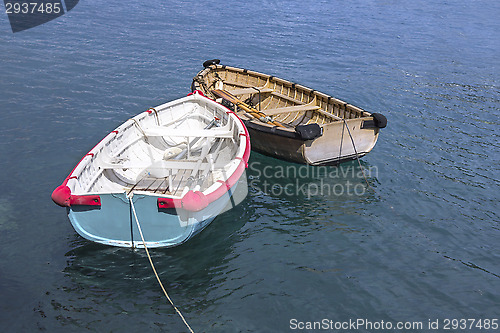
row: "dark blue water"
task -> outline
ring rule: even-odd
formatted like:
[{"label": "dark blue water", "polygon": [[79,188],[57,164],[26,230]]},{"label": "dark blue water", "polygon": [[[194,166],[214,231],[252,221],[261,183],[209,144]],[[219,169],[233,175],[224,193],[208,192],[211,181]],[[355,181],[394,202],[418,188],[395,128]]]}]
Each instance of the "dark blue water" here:
[{"label": "dark blue water", "polygon": [[[188,93],[191,81],[205,59],[220,58],[224,64],[252,69],[304,84],[371,111],[385,114],[389,120],[374,150],[361,161],[374,192],[366,186],[357,163],[321,169],[301,167],[253,153],[247,175],[251,185],[248,198],[238,207],[218,217],[205,231],[182,247],[152,251],[153,259],[171,297],[196,332],[289,332],[293,318],[299,322],[330,320],[337,322],[364,319],[374,322],[423,322],[423,331],[428,331],[428,322],[439,320],[439,331],[444,331],[445,319],[500,319],[500,142],[498,133],[500,109],[500,3],[496,1],[260,1],[229,3],[213,1],[206,3],[152,1],[135,2],[109,1],[81,1],[70,13],[36,28],[13,34],[5,14],[0,14],[0,327],[3,332],[46,330],[50,332],[113,331],[183,332],[187,331],[159,289],[144,253],[92,244],[74,233],[63,209],[54,205],[49,196],[81,158],[98,141],[130,116]],[[473,327],[469,332],[494,331]],[[375,331],[361,326],[354,331]]]}]

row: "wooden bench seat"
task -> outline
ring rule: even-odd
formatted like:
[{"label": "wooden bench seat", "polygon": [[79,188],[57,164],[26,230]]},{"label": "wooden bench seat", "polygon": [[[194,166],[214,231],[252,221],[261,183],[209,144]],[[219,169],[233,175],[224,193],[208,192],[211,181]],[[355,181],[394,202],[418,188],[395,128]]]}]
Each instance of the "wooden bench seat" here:
[{"label": "wooden bench seat", "polygon": [[236,96],[248,94],[255,94],[260,92],[261,93],[269,93],[273,91],[273,89],[269,88],[249,87],[251,88],[244,88],[231,90],[227,90],[233,95]]},{"label": "wooden bench seat", "polygon": [[342,121],[344,120],[342,118],[325,111],[321,109],[317,109],[319,110],[315,111],[323,115],[324,116],[328,117],[335,120]]},{"label": "wooden bench seat", "polygon": [[311,111],[318,110],[321,108],[315,105],[297,105],[295,106],[291,106],[272,109],[267,109],[263,111],[266,115],[271,116],[286,113],[296,112],[305,111]]},{"label": "wooden bench seat", "polygon": [[266,115],[271,116],[277,115],[285,113],[297,112],[306,111],[312,111],[320,114],[326,117],[336,120],[341,120],[343,119],[339,117],[327,112],[323,110],[318,106],[314,105],[308,105],[302,105],[285,107],[273,109],[268,109],[263,111]]}]

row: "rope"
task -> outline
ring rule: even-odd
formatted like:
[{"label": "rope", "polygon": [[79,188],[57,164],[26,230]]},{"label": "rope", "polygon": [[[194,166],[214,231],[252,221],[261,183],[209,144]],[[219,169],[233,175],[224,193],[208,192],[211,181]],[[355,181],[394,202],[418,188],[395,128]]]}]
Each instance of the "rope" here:
[{"label": "rope", "polygon": [[[344,123],[344,126],[348,129],[348,133],[350,137],[353,147],[355,151],[356,157],[360,168],[364,177],[365,181],[367,184],[369,188],[373,190],[373,192],[377,193],[377,192],[369,183],[366,176],[363,168],[360,162],[359,156],[357,152],[355,144],[352,136],[348,127],[345,119],[342,119]],[[390,209],[393,213],[399,217],[401,217],[401,215],[397,212],[395,211],[394,207],[390,206],[387,202],[384,202]]]},{"label": "rope", "polygon": [[342,149],[344,133],[344,128],[345,128],[347,124],[346,125],[345,119],[343,119],[344,123],[343,121],[342,134],[340,144],[339,156],[339,160],[341,159],[342,155]]},{"label": "rope", "polygon": [[140,125],[135,118],[131,118],[131,120],[133,120],[135,124],[135,125],[141,133],[143,135],[144,139],[145,142],[148,143],[148,138],[146,134]]},{"label": "rope", "polygon": [[371,188],[376,194],[376,191],[369,183],[366,176],[363,168],[360,162],[359,155],[356,148],[354,141],[349,128],[347,124],[345,119],[342,119],[344,123],[344,126],[347,128],[349,136],[351,140],[356,156],[357,161],[361,170],[366,183],[370,189]]},{"label": "rope", "polygon": [[174,304],[163,285],[153,263],[152,259],[147,248],[136,212],[133,202],[132,198],[133,196],[133,192],[129,197],[129,199],[135,219],[145,250],[147,255],[153,271],[162,290],[164,294],[168,300],[182,320],[191,333],[195,333],[187,322],[184,317],[180,311]]}]

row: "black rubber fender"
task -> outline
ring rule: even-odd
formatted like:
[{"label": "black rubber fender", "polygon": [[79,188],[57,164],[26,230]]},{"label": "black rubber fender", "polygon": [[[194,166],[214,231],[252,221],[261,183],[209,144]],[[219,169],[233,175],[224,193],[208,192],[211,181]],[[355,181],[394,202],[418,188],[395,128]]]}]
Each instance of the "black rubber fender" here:
[{"label": "black rubber fender", "polygon": [[311,140],[316,138],[322,136],[323,132],[323,130],[318,124],[314,123],[313,124],[301,125],[295,126],[295,130],[303,140]]},{"label": "black rubber fender", "polygon": [[371,116],[373,117],[375,124],[376,127],[381,128],[385,128],[387,125],[387,118],[383,115],[379,113],[372,113]]},{"label": "black rubber fender", "polygon": [[206,68],[212,65],[216,65],[220,63],[220,60],[218,59],[213,59],[209,60],[206,60],[203,64],[204,68]]}]

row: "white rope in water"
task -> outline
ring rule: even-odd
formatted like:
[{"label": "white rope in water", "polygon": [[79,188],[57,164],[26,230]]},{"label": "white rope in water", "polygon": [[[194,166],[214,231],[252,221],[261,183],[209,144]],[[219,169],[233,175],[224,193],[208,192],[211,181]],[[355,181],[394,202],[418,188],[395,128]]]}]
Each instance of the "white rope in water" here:
[{"label": "white rope in water", "polygon": [[371,189],[375,192],[377,191],[370,185],[366,176],[363,168],[360,161],[358,152],[357,151],[354,141],[349,128],[345,119],[343,119],[344,125],[347,129],[355,152],[357,161],[361,170],[366,183],[370,189]]},{"label": "white rope in water", "polygon": [[153,271],[162,290],[164,294],[168,300],[182,320],[191,333],[195,333],[187,322],[184,317],[180,311],[174,304],[163,285],[153,263],[152,259],[150,255],[144,239],[142,231],[135,209],[132,198],[133,196],[133,192],[129,197],[129,199],[135,219],[141,238],[147,255]]}]

